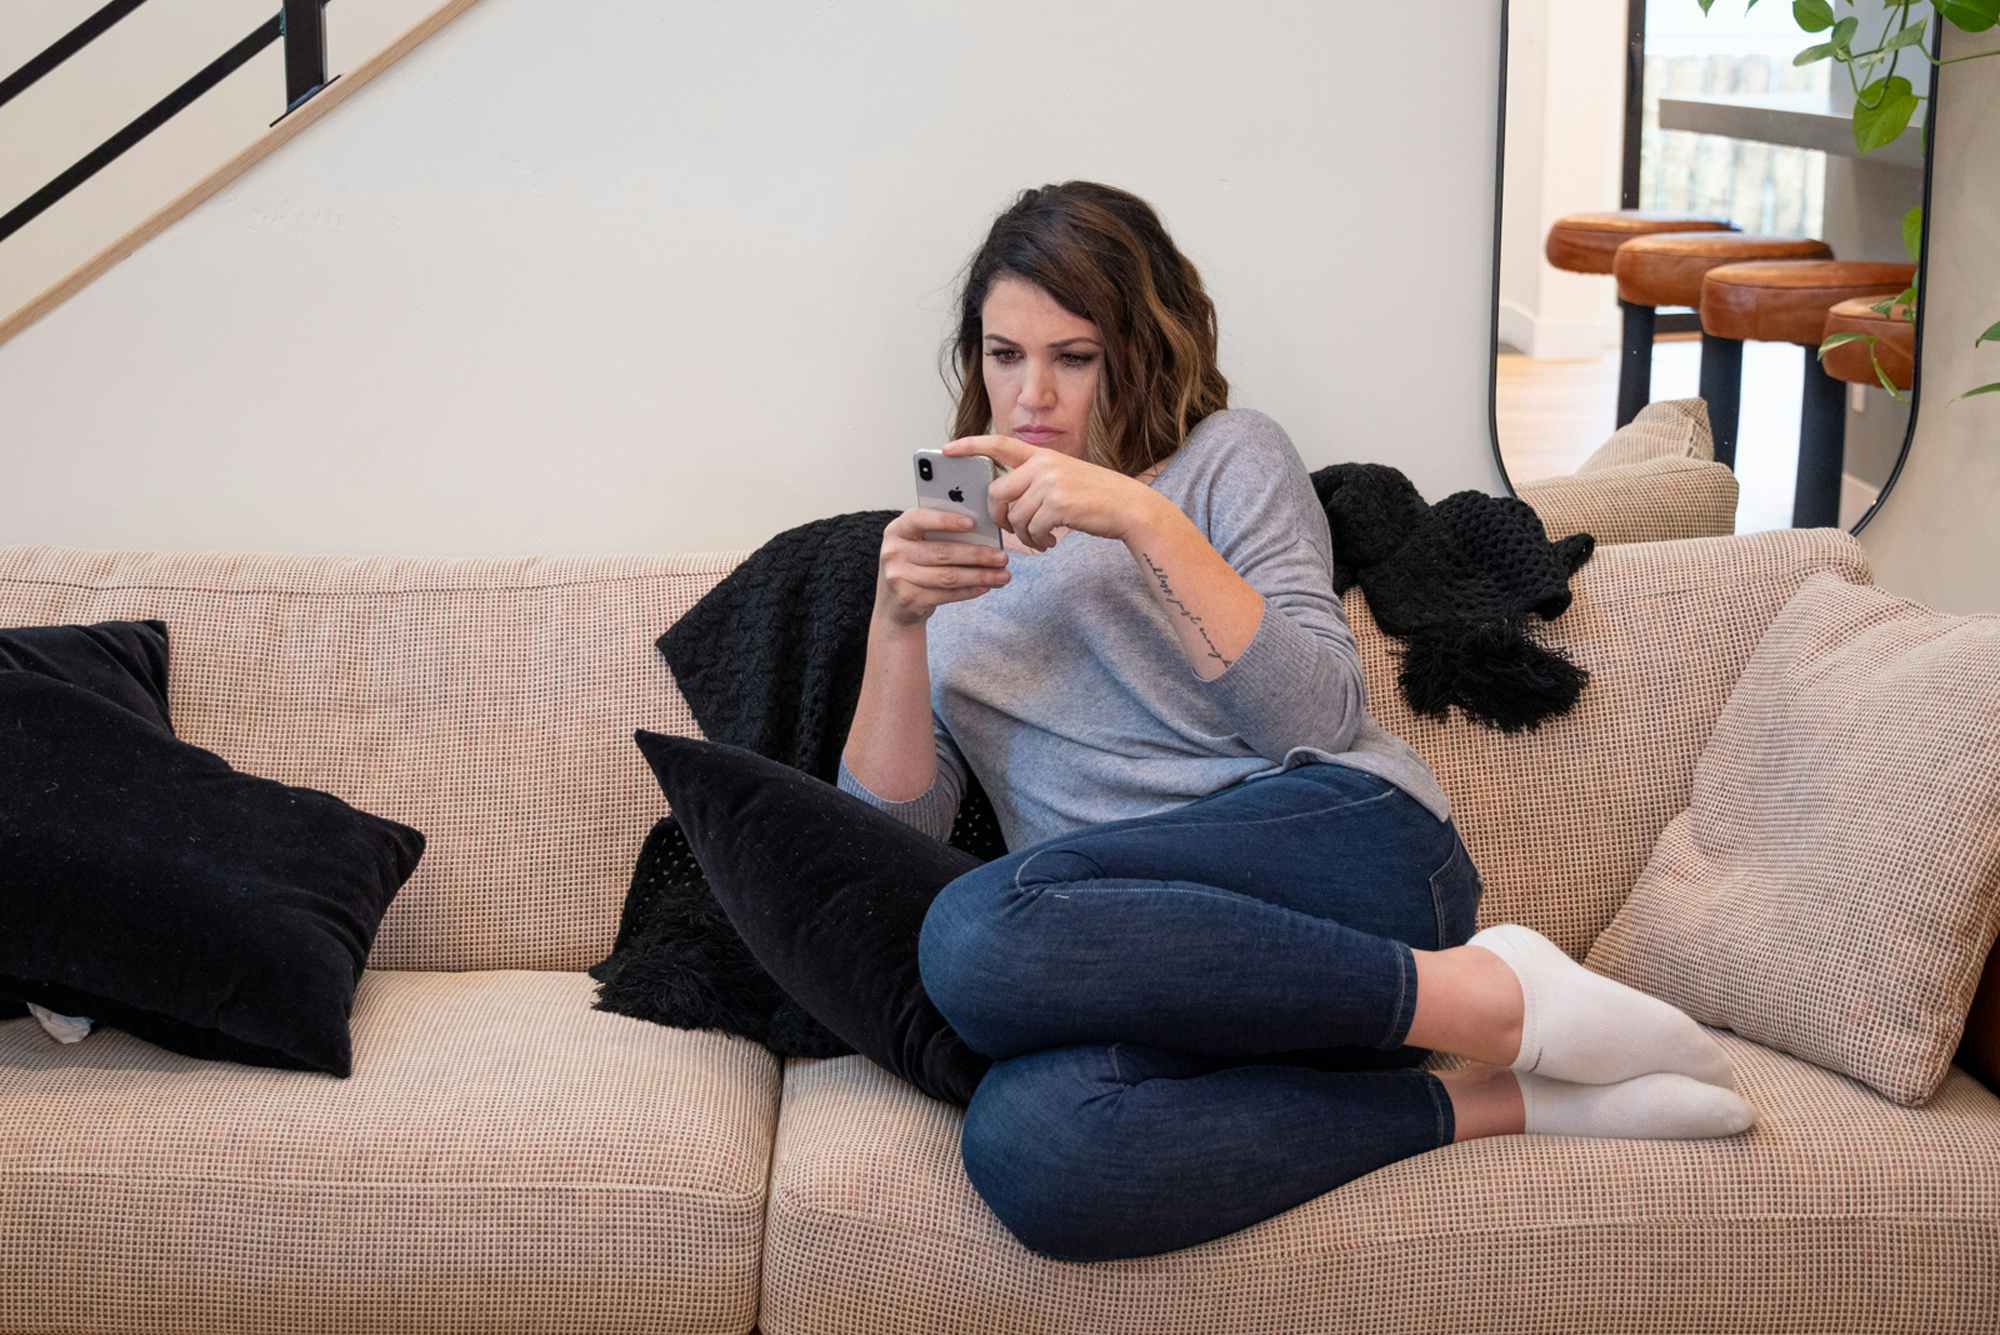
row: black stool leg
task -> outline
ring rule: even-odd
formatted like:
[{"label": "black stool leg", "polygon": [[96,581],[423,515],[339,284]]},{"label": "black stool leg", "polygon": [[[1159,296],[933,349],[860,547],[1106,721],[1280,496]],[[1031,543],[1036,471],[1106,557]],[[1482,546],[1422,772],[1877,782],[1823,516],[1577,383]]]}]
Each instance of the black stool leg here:
[{"label": "black stool leg", "polygon": [[1621,299],[1618,303],[1623,314],[1623,337],[1621,353],[1616,426],[1621,428],[1631,422],[1650,400],[1655,318],[1654,308],[1625,302]]},{"label": "black stool leg", "polygon": [[1715,460],[1734,470],[1740,410],[1742,341],[1713,336],[1704,331],[1702,337],[1699,395],[1706,403],[1714,442]]},{"label": "black stool leg", "polygon": [[1827,374],[1813,346],[1803,348],[1805,360],[1799,453],[1793,522],[1799,528],[1837,526],[1841,480],[1844,462],[1845,383]]}]

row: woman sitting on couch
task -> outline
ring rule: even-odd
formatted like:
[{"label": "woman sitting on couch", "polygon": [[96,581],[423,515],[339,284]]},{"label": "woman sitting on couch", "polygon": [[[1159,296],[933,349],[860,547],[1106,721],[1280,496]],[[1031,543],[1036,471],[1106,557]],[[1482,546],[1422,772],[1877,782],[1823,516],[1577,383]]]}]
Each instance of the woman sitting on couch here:
[{"label": "woman sitting on couch", "polygon": [[[1753,1124],[1721,1046],[1678,1008],[1587,970],[1525,925],[1473,926],[1483,886],[1433,774],[1416,752],[1368,716],[1354,640],[1334,588],[1331,531],[1302,459],[1275,420],[1227,405],[1213,302],[1146,202],[1106,185],[1074,182],[1027,191],[994,224],[967,272],[952,349],[960,386],[951,454],[985,454],[1011,469],[988,494],[1006,550],[923,538],[971,520],[939,509],[908,509],[885,529],[863,686],[837,778],[842,789],[943,840],[971,770],[987,790],[1011,852],[947,884],[930,907],[918,944],[925,991],[969,1046],[996,1059],[965,1112],[962,1161],[971,1183],[1025,1246],[1064,1260],[1115,1259],[1174,1250],[1250,1226],[1396,1160],[1476,1136],[1529,1132],[1630,1137],[1726,1136]],[[1491,1065],[1434,1073],[1416,1068],[1435,1049]]]}]

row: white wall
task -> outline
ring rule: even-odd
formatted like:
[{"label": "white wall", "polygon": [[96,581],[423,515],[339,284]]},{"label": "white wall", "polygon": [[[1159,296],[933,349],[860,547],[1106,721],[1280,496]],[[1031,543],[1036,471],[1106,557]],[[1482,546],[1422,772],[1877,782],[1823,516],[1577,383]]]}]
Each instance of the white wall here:
[{"label": "white wall", "polygon": [[[27,199],[278,12],[277,0],[148,0],[0,110],[0,213]],[[0,245],[0,318],[19,309],[265,133],[286,106],[282,42],[272,44]],[[330,77],[352,70],[386,47],[437,6],[438,0],[341,0],[326,11],[327,66]],[[0,0],[0,74],[12,73],[100,7],[77,0]]]},{"label": "white wall", "polygon": [[1544,262],[1542,245],[1552,223],[1567,213],[1615,210],[1620,206],[1626,22],[1625,7],[1602,0],[1512,0],[1510,16],[1500,339],[1535,357],[1586,357],[1619,344],[1621,331],[1614,293],[1607,277],[1563,272]]},{"label": "white wall", "polygon": [[951,403],[936,370],[957,271],[1019,188],[1076,177],[1109,181],[1150,199],[1217,299],[1233,403],[1267,410],[1288,428],[1310,468],[1348,459],[1395,463],[1433,500],[1467,487],[1505,495],[1486,430],[1498,5],[1347,8],[1305,0],[1224,7],[1202,0],[978,6],[896,3],[671,6],[628,0],[573,6],[485,0],[345,104],[0,350],[4,540],[102,547],[409,553],[688,551],[750,547],[788,526],[840,511],[909,506],[908,450],[945,439]]},{"label": "white wall", "polygon": [[[1970,60],[1944,67],[1936,114],[1932,193],[1922,313],[1921,379],[1914,436],[1882,509],[1857,535],[1871,556],[1877,582],[1900,595],[1952,612],[2000,611],[2000,393],[1961,400],[1958,396],[1979,385],[2000,381],[2000,343],[1973,341],[2000,317],[2000,173],[1993,171],[1994,126],[2000,123],[2000,60]],[[1942,53],[1948,60],[1991,47],[1992,32],[1973,38],[1947,25]]]}]

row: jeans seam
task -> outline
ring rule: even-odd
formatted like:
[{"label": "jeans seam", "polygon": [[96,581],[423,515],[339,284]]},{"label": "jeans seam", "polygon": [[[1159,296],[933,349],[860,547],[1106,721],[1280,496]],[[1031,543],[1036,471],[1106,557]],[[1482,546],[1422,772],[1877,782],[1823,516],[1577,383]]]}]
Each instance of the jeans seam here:
[{"label": "jeans seam", "polygon": [[[1392,789],[1371,797],[1354,799],[1337,805],[1281,815],[1248,819],[1233,819],[1227,822],[1231,827],[1260,825],[1274,822],[1326,815],[1395,797],[1399,790]],[[1148,822],[1147,830],[1160,830],[1198,827],[1210,823],[1201,821]],[[1089,833],[1088,829],[1078,833]]]},{"label": "jeans seam", "polygon": [[1391,1050],[1398,1045],[1393,1040],[1393,1036],[1402,1024],[1404,1001],[1408,994],[1414,966],[1413,958],[1405,944],[1386,938],[1399,947],[1394,952],[1398,965],[1399,991],[1383,1038],[1377,1045],[1380,1050]]},{"label": "jeans seam", "polygon": [[1438,940],[1440,950],[1447,948],[1451,945],[1446,936],[1446,927],[1439,878],[1447,872],[1459,854],[1460,846],[1458,839],[1454,834],[1452,847],[1445,862],[1430,875],[1429,882],[1432,893]]}]

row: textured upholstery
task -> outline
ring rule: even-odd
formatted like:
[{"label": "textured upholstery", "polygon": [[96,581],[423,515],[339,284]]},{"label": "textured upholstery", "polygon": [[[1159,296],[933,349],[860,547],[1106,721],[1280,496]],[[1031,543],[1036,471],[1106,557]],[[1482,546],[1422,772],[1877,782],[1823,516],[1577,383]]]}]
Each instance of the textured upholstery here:
[{"label": "textured upholstery", "polygon": [[759,1045],[722,1034],[675,1030],[588,1007],[595,985],[586,973],[549,971],[370,972],[363,975],[352,1020],[357,1067],[349,1079],[182,1057],[111,1028],[64,1047],[28,1018],[0,1022],[0,1333],[164,1331],[233,1335],[315,1332],[402,1335],[423,1331],[742,1332],[754,1321],[768,1166],[781,1079],[777,1061]]},{"label": "textured upholstery", "polygon": [[[1388,1165],[1250,1228],[1163,1255],[1084,1265],[1051,1260],[1020,1246],[968,1184],[959,1157],[960,1110],[927,1097],[859,1057],[788,1058],[771,1187],[760,1320],[764,1331],[890,1335],[1313,1332],[1317,1335],[1432,1335],[1436,1332],[1847,1332],[1974,1335],[2000,1329],[2000,1099],[1955,1067],[1926,1106],[1902,1108],[1855,1081],[1715,1030],[1760,1121],[1747,1133],[1709,1142],[1504,1135],[1461,1142]],[[1434,1053],[1425,1069],[1449,1069],[1457,1059]]]},{"label": "textured upholstery", "polygon": [[1664,458],[1603,469],[1595,473],[1539,480],[1518,486],[1518,496],[1536,510],[1551,542],[1579,532],[1589,532],[1599,544],[1638,543],[1733,534],[1740,493],[1738,478],[1728,466],[1710,460]]},{"label": "textured upholstery", "polygon": [[1552,542],[1578,532],[1589,532],[1599,544],[1643,542],[1733,534],[1739,497],[1739,482],[1730,467],[1714,462],[1713,441],[1705,402],[1696,398],[1651,402],[1568,475],[1519,484],[1516,494],[1535,510]]}]

